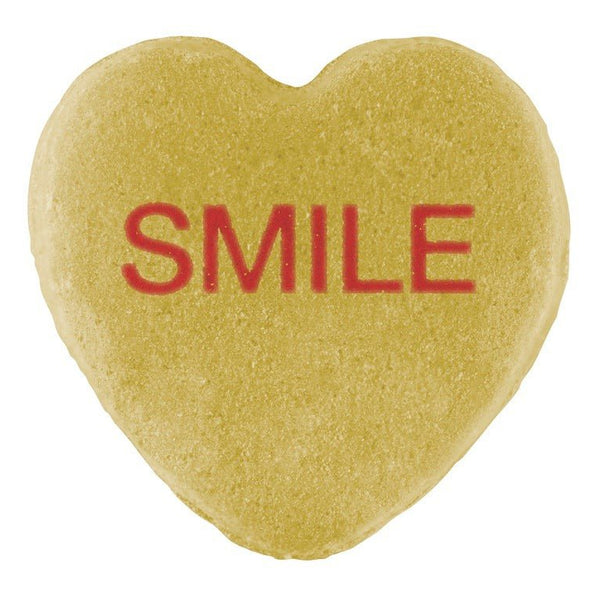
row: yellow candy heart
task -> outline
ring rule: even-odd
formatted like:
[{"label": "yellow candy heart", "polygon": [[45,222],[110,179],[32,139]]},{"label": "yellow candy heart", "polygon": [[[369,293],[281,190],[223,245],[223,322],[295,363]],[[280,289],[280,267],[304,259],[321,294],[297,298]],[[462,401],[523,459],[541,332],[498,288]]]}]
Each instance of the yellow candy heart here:
[{"label": "yellow candy heart", "polygon": [[109,56],[82,74],[68,91],[46,126],[36,153],[30,186],[30,222],[33,248],[43,290],[59,332],[109,413],[154,469],[182,500],[241,545],[278,557],[319,558],[355,545],[424,495],[466,451],[513,394],[536,355],[556,313],[567,274],[568,216],[558,165],[543,123],[525,94],[489,60],[457,44],[430,38],[373,42],[348,51],[305,87],[293,88],[274,81],[232,49],[207,39],[175,38],[145,42]]}]

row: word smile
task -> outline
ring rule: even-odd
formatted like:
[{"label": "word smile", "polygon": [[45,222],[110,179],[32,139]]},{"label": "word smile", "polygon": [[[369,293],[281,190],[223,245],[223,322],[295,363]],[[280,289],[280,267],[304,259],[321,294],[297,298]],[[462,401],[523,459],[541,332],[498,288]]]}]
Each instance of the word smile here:
[{"label": "word smile", "polygon": [[[219,257],[219,234],[230,257],[242,290],[251,294],[257,290],[272,249],[278,236],[280,237],[280,275],[282,292],[293,293],[296,288],[295,259],[295,206],[287,204],[274,205],[265,229],[252,268],[248,267],[226,206],[222,205],[205,205],[203,213],[204,238],[203,243],[203,288],[208,293],[216,293],[218,289]],[[135,208],[126,218],[125,229],[127,238],[134,247],[150,253],[170,258],[176,263],[177,271],[171,280],[164,282],[151,281],[143,277],[133,262],[122,265],[122,274],[129,285],[137,291],[147,294],[170,294],[182,289],[190,282],[193,272],[192,258],[185,249],[175,244],[151,238],[141,232],[141,223],[148,216],[162,216],[168,218],[177,230],[190,229],[190,222],[185,212],[175,205],[167,203],[148,203]],[[426,259],[428,254],[468,254],[472,249],[469,241],[429,241],[426,236],[426,221],[431,218],[471,218],[474,212],[473,205],[420,204],[411,207],[411,291],[417,293],[473,293],[476,287],[473,280],[447,279],[428,279],[426,272]],[[360,279],[358,273],[358,209],[356,205],[344,205],[343,210],[342,279],[344,293],[398,293],[403,291],[403,282],[395,279]],[[311,289],[317,293],[325,293],[327,289],[327,213],[325,205],[314,205],[311,210]]]}]

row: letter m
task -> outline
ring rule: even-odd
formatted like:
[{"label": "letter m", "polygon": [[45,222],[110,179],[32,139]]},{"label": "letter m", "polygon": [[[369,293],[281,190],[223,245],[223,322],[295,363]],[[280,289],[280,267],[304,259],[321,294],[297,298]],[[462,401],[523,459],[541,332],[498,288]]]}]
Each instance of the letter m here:
[{"label": "letter m", "polygon": [[261,240],[257,255],[252,268],[248,268],[226,207],[222,205],[207,205],[204,209],[204,288],[206,292],[213,293],[218,291],[218,240],[220,231],[232,261],[233,266],[243,291],[248,292],[256,292],[271,251],[279,231],[281,232],[281,291],[292,293],[295,289],[295,208],[291,205],[274,205]]}]

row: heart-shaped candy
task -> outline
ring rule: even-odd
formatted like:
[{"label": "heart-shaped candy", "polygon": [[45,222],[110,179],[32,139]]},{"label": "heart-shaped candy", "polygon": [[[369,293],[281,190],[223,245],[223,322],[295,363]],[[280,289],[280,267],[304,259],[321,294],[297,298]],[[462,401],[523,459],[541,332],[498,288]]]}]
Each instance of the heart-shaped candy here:
[{"label": "heart-shaped candy", "polygon": [[311,83],[298,89],[275,82],[230,48],[206,39],[173,38],[142,43],[107,57],[80,76],[65,95],[45,128],[36,154],[30,188],[30,222],[33,248],[43,290],[61,335],[105,407],[155,471],[181,499],[239,544],[278,557],[319,558],[355,545],[424,495],[462,456],[516,390],[535,357],[557,311],[567,272],[568,214],[557,162],[543,123],[525,94],[490,61],[463,47],[437,39],[387,40],[356,47],[333,62]]}]

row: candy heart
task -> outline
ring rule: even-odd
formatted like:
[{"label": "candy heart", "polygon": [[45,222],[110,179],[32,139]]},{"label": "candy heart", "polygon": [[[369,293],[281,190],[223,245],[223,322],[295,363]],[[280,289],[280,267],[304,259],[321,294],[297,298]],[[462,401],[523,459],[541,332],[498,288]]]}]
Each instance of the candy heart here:
[{"label": "candy heart", "polygon": [[295,89],[272,80],[235,51],[208,39],[173,38],[142,43],[106,58],[81,75],[65,95],[42,134],[34,162],[30,191],[30,223],[33,250],[44,293],[60,334],[108,412],[158,474],[182,500],[239,544],[278,557],[319,558],[355,545],[424,495],[462,456],[515,391],[533,361],[557,311],[567,272],[568,214],[557,162],[541,118],[522,91],[490,61],[463,47],[437,39],[387,40],[356,47],[333,62],[311,84]]}]

